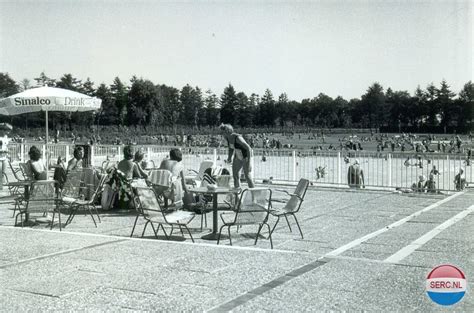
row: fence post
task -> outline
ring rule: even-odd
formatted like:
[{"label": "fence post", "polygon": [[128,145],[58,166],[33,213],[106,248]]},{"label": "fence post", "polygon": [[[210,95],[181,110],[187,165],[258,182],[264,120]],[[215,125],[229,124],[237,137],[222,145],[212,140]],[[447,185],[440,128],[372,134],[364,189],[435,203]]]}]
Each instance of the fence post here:
[{"label": "fence post", "polygon": [[91,163],[90,166],[94,166],[95,152],[94,145],[91,145],[90,148],[90,159]]},{"label": "fence post", "polygon": [[66,163],[69,159],[70,157],[70,149],[69,145],[66,145],[65,150],[65,152],[66,156],[65,154],[66,159]]},{"label": "fence post", "polygon": [[123,147],[122,145],[118,145],[117,148],[117,150],[118,160],[122,160],[121,151],[122,153]]},{"label": "fence post", "polygon": [[24,163],[25,161],[25,145],[26,144],[22,143],[20,145],[20,159],[21,163]]},{"label": "fence post", "polygon": [[388,187],[392,187],[392,156],[389,152],[388,157]]},{"label": "fence post", "polygon": [[292,181],[296,181],[296,152],[294,149],[292,152]]},{"label": "fence post", "polygon": [[147,158],[146,160],[147,162],[151,160],[151,148],[149,145],[147,148]]},{"label": "fence post", "polygon": [[342,170],[341,165],[342,167],[341,156],[341,152],[338,152],[337,155],[337,183],[340,184],[342,183]]},{"label": "fence post", "polygon": [[214,148],[213,151],[213,161],[215,165],[217,162],[217,148]]},{"label": "fence post", "polygon": [[46,150],[47,146],[46,145],[42,145],[42,152],[43,162],[46,162]]},{"label": "fence post", "polygon": [[[446,189],[448,190],[452,190],[450,189],[451,183],[451,170],[449,154],[445,157],[447,158],[448,176],[448,185]],[[438,186],[438,189],[441,189],[441,186]]]}]

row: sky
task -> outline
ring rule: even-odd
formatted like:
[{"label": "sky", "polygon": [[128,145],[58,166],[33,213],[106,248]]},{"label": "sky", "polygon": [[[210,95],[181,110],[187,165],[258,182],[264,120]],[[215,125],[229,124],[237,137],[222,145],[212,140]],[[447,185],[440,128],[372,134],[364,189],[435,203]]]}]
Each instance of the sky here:
[{"label": "sky", "polygon": [[58,79],[67,72],[84,81],[88,76],[97,86],[101,83],[111,84],[116,75],[128,84],[132,75],[181,89],[186,84],[199,87],[204,91],[210,89],[219,96],[230,82],[238,92],[262,94],[268,87],[276,98],[285,91],[292,101],[316,97],[320,92],[332,97],[359,98],[373,82],[379,82],[385,89],[404,90],[413,93],[418,85],[424,88],[431,83],[438,85],[444,78],[455,92],[459,92],[464,84],[473,78],[473,14],[474,6],[472,1],[361,1],[133,1],[129,0],[115,1],[56,0],[14,1],[0,0],[0,72],[6,72],[18,82],[26,78],[32,81],[43,71],[50,77]]}]

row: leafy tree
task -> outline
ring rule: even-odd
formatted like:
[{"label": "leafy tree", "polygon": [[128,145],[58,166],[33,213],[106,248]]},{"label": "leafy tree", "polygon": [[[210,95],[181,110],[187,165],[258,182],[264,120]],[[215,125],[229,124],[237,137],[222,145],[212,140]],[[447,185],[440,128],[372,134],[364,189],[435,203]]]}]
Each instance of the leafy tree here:
[{"label": "leafy tree", "polygon": [[110,87],[111,93],[114,100],[114,104],[117,108],[118,116],[118,121],[119,125],[124,126],[127,118],[128,98],[128,89],[122,82],[119,77],[116,77],[113,82],[113,83]]},{"label": "leafy tree", "polygon": [[337,98],[333,100],[333,106],[335,107],[337,114],[337,123],[332,126],[336,127],[343,127],[347,128],[352,126],[351,111],[348,103],[345,99],[340,96],[337,97]]},{"label": "leafy tree", "polygon": [[458,105],[460,108],[459,120],[458,127],[459,127],[468,131],[472,131],[474,128],[474,84],[469,80],[463,87],[459,94]]},{"label": "leafy tree", "polygon": [[72,74],[64,74],[56,83],[56,87],[75,91],[81,91],[82,81],[72,76]]},{"label": "leafy tree", "polygon": [[236,120],[237,120],[236,124],[242,127],[249,127],[253,125],[254,115],[255,111],[255,107],[250,103],[249,99],[244,92],[240,92],[236,95],[238,99],[236,110]]},{"label": "leafy tree", "polygon": [[79,87],[79,92],[91,96],[95,96],[96,91],[95,90],[94,86],[94,82],[91,81],[89,77],[88,77],[84,83]]},{"label": "leafy tree", "polygon": [[23,91],[24,91],[31,88],[31,83],[29,79],[26,78],[22,80],[20,84],[21,88],[19,88]]},{"label": "leafy tree", "polygon": [[20,89],[17,83],[10,77],[8,73],[0,73],[0,98],[8,97],[9,96],[18,93]]},{"label": "leafy tree", "polygon": [[145,126],[158,123],[157,116],[153,113],[159,110],[159,101],[157,93],[157,90],[152,82],[148,80],[138,79],[134,79],[128,95],[128,125],[134,125]]},{"label": "leafy tree", "polygon": [[37,86],[55,86],[55,80],[50,78],[47,76],[46,76],[44,72],[41,72],[39,76],[39,77],[33,79],[37,82]]},{"label": "leafy tree", "polygon": [[181,117],[183,113],[183,108],[179,98],[180,98],[180,94],[178,89],[164,85],[157,86],[158,97],[160,105],[162,112],[162,119],[164,124],[169,126],[173,126],[176,134],[176,128],[177,124]]},{"label": "leafy tree", "polygon": [[312,103],[314,114],[314,121],[316,125],[326,127],[337,125],[338,121],[337,108],[333,104],[333,99],[330,97],[322,93],[320,93],[317,98],[312,99]]},{"label": "leafy tree", "polygon": [[453,104],[453,99],[456,94],[450,90],[450,87],[445,80],[443,80],[439,89],[436,89],[436,98],[437,104],[439,108],[439,112],[441,120],[441,125],[446,131],[446,127],[451,125],[453,119],[459,112]]},{"label": "leafy tree", "polygon": [[195,89],[190,86],[191,85],[187,85],[182,88],[180,95],[180,100],[184,110],[184,120],[186,125],[191,125],[194,127],[198,126],[199,119],[199,115],[204,105],[202,98],[201,90],[197,87]]},{"label": "leafy tree", "polygon": [[383,122],[383,111],[385,107],[385,97],[382,86],[376,82],[368,88],[367,92],[361,98],[361,104],[368,120],[368,126],[372,128],[381,126]]},{"label": "leafy tree", "polygon": [[408,92],[404,91],[396,91],[394,92],[389,88],[386,93],[386,102],[387,106],[389,115],[389,120],[392,121],[392,128],[394,124],[398,126],[398,131],[401,132],[401,127],[407,124],[410,120],[409,112],[408,108],[411,102],[411,98]]},{"label": "leafy tree", "polygon": [[277,124],[280,126],[285,126],[285,122],[289,120],[288,114],[289,110],[289,101],[288,97],[286,93],[282,93],[279,97],[275,107],[277,119]]},{"label": "leafy tree", "polygon": [[259,106],[259,119],[260,125],[269,126],[274,126],[275,124],[276,116],[275,107],[275,103],[276,103],[270,90],[266,89],[264,94],[261,99]]},{"label": "leafy tree", "polygon": [[427,96],[425,92],[418,86],[416,90],[412,99],[412,105],[408,113],[410,117],[411,124],[419,129],[423,124],[427,123],[429,116],[429,109]]},{"label": "leafy tree", "polygon": [[225,123],[236,124],[236,116],[235,111],[238,106],[238,99],[234,88],[230,83],[224,90],[223,94],[221,96],[221,105],[220,116],[221,122]]},{"label": "leafy tree", "polygon": [[427,86],[426,91],[426,104],[428,113],[428,117],[427,124],[432,127],[434,127],[438,125],[438,121],[437,117],[439,112],[439,107],[437,102],[436,99],[437,88],[435,87],[433,83],[432,83]]},{"label": "leafy tree", "polygon": [[117,125],[118,121],[118,109],[114,102],[115,101],[109,88],[103,83],[97,87],[96,96],[102,100],[101,108],[97,114],[97,123],[107,125]]},{"label": "leafy tree", "polygon": [[219,99],[210,89],[206,91],[204,100],[205,110],[205,124],[211,126],[217,126],[220,120],[219,103]]}]

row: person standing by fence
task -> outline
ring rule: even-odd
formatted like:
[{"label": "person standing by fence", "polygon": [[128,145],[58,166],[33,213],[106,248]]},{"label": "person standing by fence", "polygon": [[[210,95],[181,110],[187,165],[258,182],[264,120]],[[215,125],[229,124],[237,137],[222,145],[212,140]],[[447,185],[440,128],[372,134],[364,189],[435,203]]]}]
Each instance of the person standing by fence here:
[{"label": "person standing by fence", "polygon": [[361,168],[358,160],[355,160],[353,164],[349,166],[348,171],[348,183],[349,187],[354,188],[365,188],[364,174],[362,168]]},{"label": "person standing by fence", "polygon": [[11,127],[9,124],[3,123],[0,126],[0,133],[4,133],[1,135],[3,135],[0,139],[0,190],[3,190],[4,178],[6,167],[8,155],[8,144],[10,140],[7,135]]},{"label": "person standing by fence", "polygon": [[240,134],[234,133],[232,125],[228,124],[221,124],[219,128],[223,133],[224,136],[227,141],[229,150],[228,154],[227,163],[232,163],[232,168],[234,183],[235,188],[240,188],[240,172],[243,167],[245,178],[250,188],[254,188],[254,184],[252,176],[252,164],[253,152],[251,148]]}]

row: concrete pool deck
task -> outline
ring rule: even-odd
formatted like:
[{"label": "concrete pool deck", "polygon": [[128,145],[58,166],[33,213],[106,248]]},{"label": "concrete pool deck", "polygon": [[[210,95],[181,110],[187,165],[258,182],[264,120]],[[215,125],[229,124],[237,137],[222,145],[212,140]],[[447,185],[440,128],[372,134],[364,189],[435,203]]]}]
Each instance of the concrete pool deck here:
[{"label": "concrete pool deck", "polygon": [[[298,217],[304,234],[304,240],[299,235],[295,224],[291,233],[283,220],[273,234],[274,250],[263,236],[254,247],[255,227],[243,227],[239,232],[233,231],[233,247],[226,239],[220,245],[199,238],[210,230],[200,231],[200,217],[196,218],[190,226],[196,243],[176,235],[170,240],[156,239],[149,228],[144,239],[138,238],[145,223],[140,219],[134,238],[129,238],[135,215],[118,212],[101,212],[102,222],[95,228],[90,216],[78,215],[61,233],[56,225],[51,232],[45,224],[26,228],[14,227],[10,203],[0,204],[0,311],[43,311],[47,310],[102,311],[212,311],[216,312],[357,310],[378,311],[447,311],[454,308],[459,311],[474,311],[474,301],[470,292],[474,270],[474,221],[473,216],[474,190],[443,196],[400,194],[359,190],[337,190],[310,188]],[[430,301],[425,292],[426,276],[434,266],[447,263],[463,269],[468,279],[468,292],[460,303],[446,309]],[[208,226],[213,221],[209,213]]]}]

